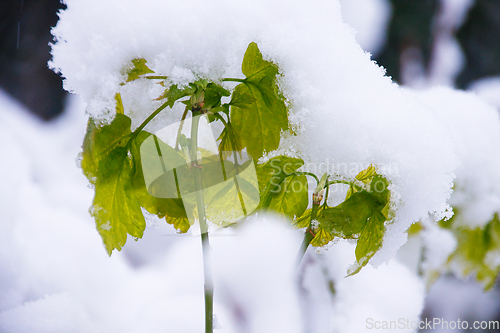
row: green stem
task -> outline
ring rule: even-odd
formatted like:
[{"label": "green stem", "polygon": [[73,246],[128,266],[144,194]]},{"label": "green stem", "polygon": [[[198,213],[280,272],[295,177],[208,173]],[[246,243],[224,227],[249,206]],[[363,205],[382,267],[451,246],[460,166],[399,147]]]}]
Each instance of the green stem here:
[{"label": "green stem", "polygon": [[163,110],[168,106],[169,102],[168,101],[164,103],[151,114],[137,127],[133,133],[132,137],[134,138],[144,129],[147,124]]},{"label": "green stem", "polygon": [[335,180],[327,183],[325,187],[329,187],[330,185],[337,184],[344,184],[349,185],[355,187],[359,192],[363,188],[353,182],[346,181],[342,180]]},{"label": "green stem", "polygon": [[[244,215],[247,216],[247,211],[244,202],[242,192],[237,179],[236,175],[240,174],[239,173],[239,165],[237,159],[236,145],[232,137],[230,138],[233,151],[233,155],[234,163],[236,171],[235,176],[233,176],[233,178],[236,188],[237,192]],[[224,126],[228,131],[229,129],[230,123],[229,118],[227,122],[219,113],[214,113],[214,116],[222,122]],[[224,169],[224,165],[222,160],[221,159],[222,166],[223,168]],[[225,169],[224,171],[223,169],[223,171],[225,175]]]},{"label": "green stem", "polygon": [[178,130],[177,137],[176,136],[176,141],[174,149],[177,150],[178,150],[180,136],[182,131],[185,119],[187,115],[188,109],[189,108],[186,108],[182,116]]},{"label": "green stem", "polygon": [[317,184],[319,183],[319,179],[315,174],[308,172],[298,172],[298,171],[294,173],[297,175],[305,175],[313,177],[316,181],[316,185]]},{"label": "green stem", "polygon": [[422,246],[419,260],[417,268],[418,268],[418,273],[417,273],[420,278],[424,277],[425,273],[423,266],[426,258],[426,254],[427,250],[426,246]]},{"label": "green stem", "polygon": [[213,286],[211,265],[210,256],[210,245],[206,220],[203,193],[202,178],[201,171],[199,167],[197,154],[198,150],[197,136],[200,117],[193,113],[191,121],[191,147],[190,151],[193,174],[195,183],[197,208],[201,234],[204,268],[204,286],[205,308],[205,333],[213,333]]},{"label": "green stem", "polygon": [[297,267],[300,263],[305,253],[311,242],[314,238],[314,234],[313,233],[310,224],[311,226],[312,221],[316,219],[319,206],[319,204],[315,203],[314,203],[312,207],[311,216],[309,226],[305,232],[302,244],[296,259],[296,261]]},{"label": "green stem", "polygon": [[230,78],[225,78],[221,80],[224,82],[228,82],[226,81],[235,82],[245,82],[246,80],[246,79]]},{"label": "green stem", "polygon": [[223,124],[226,128],[227,124],[227,123],[225,119],[218,113],[214,113],[213,116],[222,121]]},{"label": "green stem", "polygon": [[141,78],[152,79],[157,79],[164,80],[168,79],[168,76],[144,76]]},{"label": "green stem", "polygon": [[331,187],[327,186],[326,185],[326,190],[325,197],[323,205],[322,204],[323,210],[326,206],[327,208],[327,203],[329,195],[329,188]]},{"label": "green stem", "polygon": [[235,184],[237,192],[241,207],[245,217],[246,217],[248,212],[247,212],[243,197],[243,195],[238,181],[237,176],[239,173],[239,166],[237,158],[237,153],[234,149],[234,143],[233,146],[233,156],[236,174],[233,176],[233,180]]}]

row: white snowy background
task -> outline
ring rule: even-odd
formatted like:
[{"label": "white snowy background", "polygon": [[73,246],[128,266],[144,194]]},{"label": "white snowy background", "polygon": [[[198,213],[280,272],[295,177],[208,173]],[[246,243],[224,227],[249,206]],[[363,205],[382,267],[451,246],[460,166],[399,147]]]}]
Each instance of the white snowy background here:
[{"label": "white snowy background", "polygon": [[[315,5],[257,1],[245,6],[233,5],[226,13],[247,13],[247,17],[232,17],[233,32],[223,24],[211,21],[207,31],[215,32],[204,47],[214,52],[197,53],[198,43],[164,55],[160,41],[168,41],[178,46],[186,42],[177,36],[203,31],[202,23],[181,20],[205,10],[206,17],[224,16],[217,7],[207,8],[195,0],[173,6],[184,14],[146,10],[153,0],[132,13],[137,16],[151,14],[153,23],[141,18],[129,24],[134,1],[72,1],[55,33],[68,43],[54,48],[54,65],[67,78],[66,88],[74,91],[62,116],[52,123],[41,123],[4,93],[0,93],[0,138],[3,152],[0,172],[3,176],[0,192],[0,333],[48,332],[203,332],[204,323],[203,282],[200,238],[176,234],[171,226],[150,220],[143,239],[129,239],[123,250],[107,256],[88,210],[94,193],[76,163],[87,121],[86,111],[98,115],[103,108],[111,108],[115,89],[119,89],[121,65],[137,56],[149,57],[153,68],[175,74],[180,82],[191,77],[183,66],[193,66],[206,75],[220,75],[221,64],[227,67],[226,74],[236,76],[248,38],[257,38],[264,55],[279,61],[289,80],[283,83],[285,91],[294,102],[292,120],[304,124],[298,139],[284,138],[284,151],[297,151],[309,163],[320,163],[330,157],[347,162],[399,164],[401,173],[385,175],[393,182],[400,202],[404,202],[375,261],[353,277],[345,278],[347,269],[354,261],[354,245],[342,241],[319,254],[309,250],[298,272],[293,263],[302,238],[301,231],[289,228],[286,222],[274,217],[255,219],[240,229],[220,232],[211,237],[215,290],[216,332],[367,332],[366,319],[393,321],[402,318],[418,322],[426,304],[425,314],[450,320],[473,318],[477,320],[489,319],[500,312],[497,289],[485,294],[472,280],[464,283],[445,276],[434,284],[427,297],[424,282],[418,278],[416,264],[420,256],[419,239],[406,239],[405,230],[412,222],[432,214],[446,214],[453,177],[477,185],[472,191],[450,197],[454,204],[466,206],[479,225],[500,208],[499,154],[495,149],[500,133],[498,79],[483,80],[471,86],[477,95],[432,86],[451,84],[463,61],[452,35],[446,36],[434,56],[432,74],[408,85],[424,90],[403,89],[391,83],[363,50],[374,53],[381,49],[391,8],[386,0],[351,0],[333,1],[315,1]],[[448,9],[439,21],[450,28],[459,24],[471,1],[444,1]],[[426,235],[435,240],[436,265],[443,264],[444,254],[453,250],[453,240],[441,235]],[[129,91],[128,105],[135,108],[136,123],[145,116],[138,97]],[[281,9],[287,7],[283,16],[263,15],[257,8]],[[209,41],[229,52],[225,59],[210,48]],[[474,205],[466,195],[481,199],[488,207]],[[138,95],[151,92],[137,83]],[[149,129],[160,128],[167,120],[161,119]],[[321,119],[307,120],[307,116],[317,112]],[[183,51],[193,55],[183,60]]]}]

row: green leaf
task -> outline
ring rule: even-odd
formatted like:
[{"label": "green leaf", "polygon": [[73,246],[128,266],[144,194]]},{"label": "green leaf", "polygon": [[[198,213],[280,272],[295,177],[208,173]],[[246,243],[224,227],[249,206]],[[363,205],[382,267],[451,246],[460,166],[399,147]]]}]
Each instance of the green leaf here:
[{"label": "green leaf", "polygon": [[131,122],[130,118],[121,114],[117,114],[110,124],[102,126],[98,126],[94,119],[90,118],[88,122],[86,134],[83,143],[82,159],[81,166],[84,173],[91,183],[95,183],[97,175],[97,171],[101,161],[109,152],[118,147],[125,147],[131,134],[130,128]]},{"label": "green leaf", "polygon": [[276,66],[273,63],[263,60],[263,56],[255,42],[251,42],[248,46],[243,58],[242,69],[243,74],[248,78],[263,72],[264,71],[268,70],[268,68],[274,68],[277,74]]},{"label": "green leaf", "polygon": [[243,146],[246,147],[249,154],[256,159],[260,158],[264,152],[274,150],[278,148],[280,140],[280,134],[282,130],[288,128],[288,123],[286,117],[286,109],[282,109],[277,103],[276,106],[265,104],[263,94],[254,86],[244,84],[240,84],[235,89],[232,95],[247,94],[252,96],[257,102],[239,107],[233,106],[231,110],[231,121],[236,131],[241,138]]},{"label": "green leaf", "polygon": [[310,222],[312,211],[312,209],[307,209],[300,217],[296,218],[293,222],[294,226],[299,229],[304,228],[306,228],[310,226]]},{"label": "green leaf", "polygon": [[207,87],[209,83],[210,82],[205,79],[202,78],[188,84],[195,90],[200,91],[204,91]]},{"label": "green leaf", "polygon": [[133,67],[126,72],[127,77],[126,82],[129,82],[137,79],[142,75],[151,73],[155,72],[148,68],[146,64],[147,62],[146,60],[142,58],[137,58],[139,59],[133,59],[132,61]]},{"label": "green leaf", "polygon": [[349,199],[352,195],[358,191],[357,188],[351,185],[350,185],[346,195],[345,200]]},{"label": "green leaf", "polygon": [[156,99],[157,100],[167,99],[168,104],[166,105],[172,108],[176,101],[184,97],[190,96],[190,95],[194,93],[194,90],[192,86],[187,86],[181,89],[180,90],[177,84],[174,84],[165,90],[163,94]]},{"label": "green leaf", "polygon": [[212,82],[207,84],[204,95],[204,104],[203,109],[208,111],[221,105],[221,98],[225,96],[231,96],[230,92],[221,86]]},{"label": "green leaf", "polygon": [[268,152],[274,150],[279,146],[281,131],[288,129],[287,109],[285,104],[281,97],[278,93],[279,89],[276,83],[276,76],[278,73],[278,69],[276,65],[268,61],[263,60],[262,55],[255,43],[251,43],[248,47],[243,60],[242,71],[246,78],[243,83],[239,84],[233,92],[233,102],[231,113],[231,120],[236,131],[241,138],[243,146],[247,148],[247,152],[255,159],[260,158],[264,152]]},{"label": "green leaf", "polygon": [[187,217],[179,218],[170,216],[166,216],[165,218],[167,222],[168,223],[172,225],[179,233],[187,233],[191,226],[189,221]]},{"label": "green leaf", "polygon": [[145,220],[138,202],[130,185],[132,168],[131,163],[127,155],[127,149],[119,147],[113,150],[101,161],[104,167],[99,169],[97,179],[95,183],[95,195],[91,212],[96,221],[97,229],[102,238],[109,256],[114,249],[121,250],[127,239],[127,234],[137,238],[142,238],[143,232],[145,228]]},{"label": "green leaf", "polygon": [[328,178],[328,174],[326,173],[324,173],[321,178],[317,185],[317,186],[314,192],[316,194],[320,193],[320,192],[325,190],[326,183]]},{"label": "green leaf", "polygon": [[277,212],[288,216],[292,218],[302,216],[308,205],[308,184],[306,176],[302,175],[294,175],[286,178],[272,191],[270,193],[270,200],[268,208]]},{"label": "green leaf", "polygon": [[318,229],[318,230],[310,244],[313,246],[317,247],[321,247],[326,245],[334,239],[334,236],[324,229]]},{"label": "green leaf", "polygon": [[497,213],[493,218],[486,226],[472,229],[461,226],[454,226],[454,221],[458,214],[456,213],[452,219],[453,220],[450,225],[458,243],[456,250],[450,257],[448,263],[461,268],[464,276],[473,275],[483,286],[485,290],[492,289],[500,272],[500,261],[498,260],[500,251],[500,221]]},{"label": "green leaf", "polygon": [[303,160],[297,158],[293,158],[285,156],[278,156],[272,158],[264,164],[257,164],[256,169],[259,185],[259,189],[261,196],[261,206],[265,208],[269,207],[270,202],[274,194],[280,192],[279,187],[281,183],[288,175],[292,174],[304,164]]},{"label": "green leaf", "polygon": [[384,223],[386,219],[384,215],[380,211],[376,210],[368,220],[366,227],[362,231],[357,243],[355,251],[357,263],[348,271],[348,277],[358,273],[381,247],[384,234],[385,234],[385,228]]},{"label": "green leaf", "polygon": [[356,179],[361,181],[365,183],[366,184],[368,184],[376,174],[376,168],[372,165],[371,164],[368,168],[362,171],[356,175]]},{"label": "green leaf", "polygon": [[356,239],[366,226],[367,222],[374,213],[380,207],[375,198],[369,193],[365,191],[361,191],[353,194],[349,199],[334,207],[322,210],[318,215],[317,219],[320,223],[321,228],[338,237],[349,239]]},{"label": "green leaf", "polygon": [[386,230],[385,222],[388,218],[390,193],[388,189],[389,183],[384,177],[374,174],[367,177],[371,179],[370,187],[370,191],[362,190],[356,191],[352,185],[346,200],[335,207],[322,209],[318,213],[317,219],[320,224],[312,230],[317,234],[311,243],[315,246],[321,246],[325,245],[335,237],[347,239],[357,239],[356,252],[356,262],[348,272],[349,276],[358,273],[381,247],[383,238]]},{"label": "green leaf", "polygon": [[[181,198],[160,198],[150,195],[147,190],[142,167],[141,152],[140,148],[143,142],[149,137],[154,135],[142,130],[137,136],[131,145],[130,151],[135,163],[134,166],[132,184],[137,198],[141,206],[146,209],[149,213],[153,214],[161,218],[165,218],[166,222],[173,225],[176,230],[181,233],[184,233],[188,231],[190,226],[185,206]],[[162,150],[166,151],[164,146]],[[142,152],[147,154],[147,151]],[[146,159],[149,156],[146,154]]]},{"label": "green leaf", "polygon": [[248,108],[249,106],[257,101],[257,99],[248,94],[245,93],[241,91],[237,93],[233,93],[231,100],[229,104],[230,105],[241,108]]},{"label": "green leaf", "polygon": [[424,229],[421,222],[415,222],[408,228],[407,232],[409,236],[417,235],[418,234]]},{"label": "green leaf", "polygon": [[140,239],[145,228],[145,220],[131,184],[131,180],[134,166],[134,161],[128,153],[129,151],[127,146],[131,132],[130,128],[131,120],[127,116],[117,113],[112,122],[101,127],[97,127],[94,121],[90,119],[83,146],[82,161],[82,168],[89,181],[95,185],[95,196],[90,211],[96,222],[97,229],[102,238],[109,256],[114,249],[121,250],[127,239],[127,234]]},{"label": "green leaf", "polygon": [[[229,109],[230,105],[226,103],[216,107],[215,107],[210,110],[212,114],[213,113],[222,112],[229,116]],[[210,115],[210,113],[207,114]],[[214,119],[215,121],[215,118]]]},{"label": "green leaf", "polygon": [[300,217],[306,209],[308,204],[308,184],[305,175],[294,175],[295,171],[304,164],[303,160],[284,156],[278,156],[271,159],[263,165],[257,165],[256,170],[259,183],[259,188],[261,195],[261,208],[267,208],[292,217]]},{"label": "green leaf", "polygon": [[235,132],[230,122],[227,122],[217,141],[221,140],[220,141],[218,149],[220,155],[222,159],[225,159],[231,155],[233,151],[240,151],[243,149],[240,138]]},{"label": "green leaf", "polygon": [[389,183],[383,176],[377,175],[372,178],[372,180],[370,184],[370,193],[377,199],[380,204],[385,206],[389,201],[390,199],[390,192],[388,188],[389,184]]},{"label": "green leaf", "polygon": [[120,92],[115,94],[116,108],[116,113],[123,114],[124,114],[124,109]]},{"label": "green leaf", "polygon": [[210,201],[207,206],[207,218],[213,222],[220,225],[224,223],[232,223],[236,222],[252,212],[253,208],[258,206],[260,200],[257,181],[254,185],[251,181],[244,178],[244,172],[239,174],[239,177],[233,177],[227,181],[216,186],[218,191],[212,196],[209,195],[205,197],[210,197]]},{"label": "green leaf", "polygon": [[[145,228],[145,221],[141,207],[174,225],[179,232],[186,232],[189,228],[189,221],[187,217],[186,208],[182,200],[177,198],[159,198],[151,196],[146,189],[141,161],[140,146],[152,134],[142,131],[133,136],[130,129],[131,123],[130,118],[118,113],[110,124],[98,127],[94,120],[90,118],[83,146],[82,159],[82,168],[89,181],[95,185],[95,195],[91,209],[91,215],[95,218],[97,229],[102,238],[107,251],[110,256],[114,249],[121,250],[127,239],[127,234],[140,239]],[[180,155],[180,160],[184,161]]]}]

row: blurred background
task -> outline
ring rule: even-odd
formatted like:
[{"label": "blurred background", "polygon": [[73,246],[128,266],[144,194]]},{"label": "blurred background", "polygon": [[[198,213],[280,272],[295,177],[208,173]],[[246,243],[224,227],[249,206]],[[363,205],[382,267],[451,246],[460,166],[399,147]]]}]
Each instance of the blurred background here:
[{"label": "blurred background", "polygon": [[[387,70],[387,75],[401,85],[419,89],[442,85],[473,91],[500,110],[500,0],[340,0],[344,19],[356,32],[356,38],[363,49],[372,54],[372,59]],[[0,99],[14,99],[33,115],[34,121],[44,123],[50,128],[64,117],[67,109],[69,94],[63,90],[61,78],[46,67],[50,57],[51,27],[56,24],[58,11],[66,7],[57,0],[1,0],[0,5],[0,90]],[[433,285],[428,295],[423,317],[451,320],[500,320],[500,291],[497,283],[496,289],[488,293],[483,293],[481,287],[473,281],[460,281],[451,276],[444,276]],[[71,138],[83,137],[83,133],[78,133]]]}]

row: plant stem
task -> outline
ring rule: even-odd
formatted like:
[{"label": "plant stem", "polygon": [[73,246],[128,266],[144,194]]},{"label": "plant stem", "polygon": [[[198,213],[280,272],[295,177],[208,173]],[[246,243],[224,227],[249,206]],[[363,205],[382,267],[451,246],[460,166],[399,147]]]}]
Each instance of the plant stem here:
[{"label": "plant stem", "polygon": [[329,186],[327,183],[325,197],[323,205],[323,208],[327,207],[327,203],[329,195]]},{"label": "plant stem", "polygon": [[245,79],[231,78],[225,78],[221,80],[224,82],[228,82],[226,81],[235,82],[245,82]]},{"label": "plant stem", "polygon": [[[297,266],[299,265],[309,245],[314,238],[314,233],[313,235],[310,225],[305,232],[303,241],[301,245],[301,247],[297,256],[296,261]],[[311,222],[316,219],[319,206],[319,203],[313,203],[310,222]]]},{"label": "plant stem", "polygon": [[144,76],[141,78],[152,79],[158,79],[163,80],[168,79],[168,76]]},{"label": "plant stem", "polygon": [[304,172],[296,171],[295,174],[298,175],[304,175],[313,177],[316,181],[316,185],[317,184],[319,183],[319,179],[318,178],[315,174],[308,172]]},{"label": "plant stem", "polygon": [[168,101],[164,103],[151,114],[134,130],[133,135],[134,137],[138,135],[141,130],[143,130],[146,125],[155,117],[164,109],[168,106],[169,102]]},{"label": "plant stem", "polygon": [[204,270],[204,286],[205,308],[205,333],[213,333],[213,286],[210,256],[210,247],[207,224],[206,223],[205,208],[203,194],[202,178],[201,171],[198,164],[198,158],[197,154],[198,150],[197,136],[200,117],[193,113],[191,121],[191,158],[192,168],[195,184],[198,216],[200,227],[203,256]]},{"label": "plant stem", "polygon": [[227,122],[226,121],[219,113],[215,113],[213,114],[215,118],[220,119],[223,124],[225,128],[227,126]]},{"label": "plant stem", "polygon": [[340,180],[333,180],[328,182],[325,187],[335,184],[344,184],[349,185],[355,187],[358,191],[363,189],[361,187],[353,182],[346,181]]},{"label": "plant stem", "polygon": [[187,115],[188,109],[189,108],[186,108],[182,116],[178,130],[177,137],[176,136],[176,141],[174,149],[177,150],[178,150],[180,136],[182,131],[185,119]]}]

